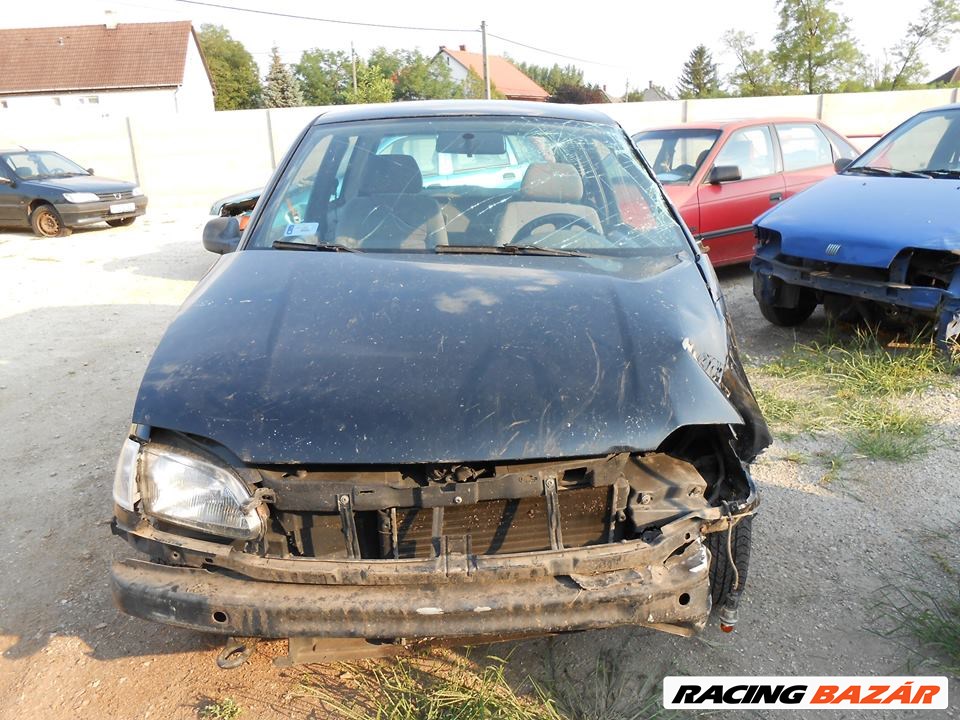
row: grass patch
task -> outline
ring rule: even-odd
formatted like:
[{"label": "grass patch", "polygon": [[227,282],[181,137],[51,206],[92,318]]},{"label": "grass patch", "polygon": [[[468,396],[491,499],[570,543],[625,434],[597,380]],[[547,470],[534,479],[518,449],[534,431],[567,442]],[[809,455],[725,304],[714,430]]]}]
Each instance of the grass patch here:
[{"label": "grass patch", "polygon": [[[838,431],[842,433],[857,452],[869,458],[902,461],[924,454],[928,448],[927,438],[932,428],[932,420],[920,411],[900,408],[897,401],[928,388],[945,386],[958,367],[931,343],[916,342],[895,348],[886,347],[870,332],[861,331],[844,345],[836,340],[799,345],[783,356],[756,369],[759,377],[758,402],[768,420],[781,435],[808,432]],[[762,387],[765,379],[770,386],[776,384],[776,389]]]},{"label": "grass patch", "polygon": [[205,720],[236,720],[243,712],[241,707],[231,698],[223,698],[222,700],[212,701],[205,704],[199,711],[199,716]]},{"label": "grass patch", "polygon": [[328,711],[351,720],[565,720],[554,703],[533,683],[529,695],[517,694],[505,677],[506,661],[489,657],[489,662],[478,668],[465,660],[439,664],[424,658],[402,658],[388,663],[360,663],[345,667],[354,684],[349,690],[350,698],[345,701],[343,688],[331,688],[311,677],[302,678],[299,686],[302,693],[319,699]]},{"label": "grass patch", "polygon": [[825,463],[827,470],[824,475],[820,478],[819,483],[822,485],[830,484],[840,479],[842,469],[845,464],[845,460],[842,455],[831,453],[820,453],[819,456]]},{"label": "grass patch", "polygon": [[566,671],[557,671],[549,651],[547,665],[549,679],[545,685],[528,677],[520,681],[520,689],[507,675],[507,660],[488,656],[477,662],[450,651],[436,650],[423,655],[387,661],[365,661],[340,665],[337,671],[340,681],[319,675],[305,675],[300,681],[297,694],[320,701],[325,717],[338,717],[347,720],[636,720],[647,719],[670,720],[681,717],[677,712],[663,709],[657,680],[641,678],[641,688],[634,688],[638,678],[631,674],[617,672],[617,663],[604,654],[597,662],[595,670],[586,677],[571,678]]},{"label": "grass patch", "polygon": [[956,586],[956,593],[946,598],[939,597],[925,590],[917,589],[921,583],[917,580],[908,587],[888,586],[881,591],[881,599],[877,607],[879,619],[885,619],[889,629],[880,633],[884,637],[897,640],[911,639],[921,647],[917,653],[921,658],[920,664],[935,664],[951,674],[960,674],[960,582]]}]

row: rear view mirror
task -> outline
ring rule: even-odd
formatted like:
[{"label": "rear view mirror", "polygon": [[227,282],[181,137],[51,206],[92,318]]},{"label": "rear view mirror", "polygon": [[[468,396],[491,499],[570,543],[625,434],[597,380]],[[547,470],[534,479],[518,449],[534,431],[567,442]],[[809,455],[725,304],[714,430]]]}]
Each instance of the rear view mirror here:
[{"label": "rear view mirror", "polygon": [[709,174],[708,181],[711,185],[726,182],[738,181],[742,179],[740,167],[731,165],[732,166],[714,166]]},{"label": "rear view mirror", "polygon": [[497,132],[448,132],[438,132],[436,144],[436,152],[441,153],[471,155],[501,155],[506,153],[506,144],[504,134]]},{"label": "rear view mirror", "polygon": [[852,164],[853,160],[849,158],[844,158],[840,157],[842,158],[837,158],[834,162],[834,166],[836,173],[841,173],[848,167]]},{"label": "rear view mirror", "polygon": [[218,217],[208,221],[203,230],[203,247],[208,251],[219,254],[231,253],[237,249],[241,236],[241,232],[238,219],[234,217]]}]

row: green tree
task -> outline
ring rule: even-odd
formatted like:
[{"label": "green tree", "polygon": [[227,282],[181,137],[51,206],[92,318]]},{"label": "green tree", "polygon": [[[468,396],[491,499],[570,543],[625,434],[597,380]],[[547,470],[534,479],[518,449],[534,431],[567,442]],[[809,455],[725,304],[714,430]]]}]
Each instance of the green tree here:
[{"label": "green tree", "polygon": [[561,66],[557,63],[550,67],[517,61],[508,58],[517,68],[552,95],[556,93],[561,86],[578,86],[585,87],[583,70],[573,65]]},{"label": "green tree", "polygon": [[643,101],[643,93],[641,90],[634,88],[628,89],[623,99],[624,102],[638,102]]},{"label": "green tree", "polygon": [[355,90],[352,86],[346,93],[346,102],[350,104],[375,103],[390,102],[393,98],[393,84],[389,78],[384,77],[379,66],[365,63],[357,63],[357,86]]},{"label": "green tree", "polygon": [[373,50],[368,60],[369,65],[379,67],[381,74],[394,84],[394,100],[446,99],[463,97],[464,91],[461,84],[453,80],[451,70],[447,65],[423,54],[417,50],[401,50],[389,51],[385,48],[381,47]]},{"label": "green tree", "polygon": [[305,102],[310,105],[328,105],[343,104],[347,102],[347,94],[352,88],[352,70],[350,54],[342,51],[330,51],[314,48],[303,53],[299,62],[294,67],[294,72],[302,87]]},{"label": "green tree", "polygon": [[724,46],[734,55],[736,62],[736,69],[728,76],[727,81],[734,89],[737,95],[745,97],[775,95],[785,91],[777,76],[777,72],[768,53],[755,47],[754,37],[742,31],[729,30],[723,36]]},{"label": "green tree", "polygon": [[213,80],[215,91],[215,109],[220,110],[249,109],[259,107],[261,90],[257,65],[251,55],[239,41],[233,39],[227,29],[219,25],[203,24],[198,35],[198,39]]},{"label": "green tree", "polygon": [[599,86],[594,85],[564,84],[557,88],[549,99],[549,102],[575,104],[583,104],[604,103],[609,102],[609,99]]},{"label": "green tree", "polygon": [[710,53],[705,45],[701,44],[693,49],[688,60],[684,65],[678,84],[677,90],[680,98],[685,99],[696,98],[715,97],[720,94],[720,84],[717,65],[713,61]]},{"label": "green tree", "polygon": [[791,91],[812,94],[835,91],[845,80],[862,75],[864,59],[849,31],[849,19],[832,10],[830,0],[777,0],[780,18],[771,57],[779,73]]},{"label": "green tree", "polygon": [[892,76],[882,88],[894,90],[921,80],[927,69],[920,57],[921,50],[929,45],[941,52],[946,50],[960,23],[960,6],[956,0],[928,0],[917,21],[908,24],[905,36],[890,52],[893,60],[891,66]]},{"label": "green tree", "polygon": [[287,66],[283,64],[276,47],[271,50],[271,65],[264,82],[262,95],[264,107],[271,108],[300,107],[304,105],[304,99],[298,80]]}]

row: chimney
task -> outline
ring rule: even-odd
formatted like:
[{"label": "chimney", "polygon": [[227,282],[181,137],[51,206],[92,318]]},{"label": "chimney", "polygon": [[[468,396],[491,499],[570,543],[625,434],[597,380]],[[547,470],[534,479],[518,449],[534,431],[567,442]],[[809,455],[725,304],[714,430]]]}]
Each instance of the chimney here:
[{"label": "chimney", "polygon": [[109,30],[116,30],[118,23],[115,14],[112,10],[106,10],[105,12],[106,18],[105,27]]},{"label": "chimney", "polygon": [[648,87],[649,89],[653,89],[653,82],[654,81],[650,80],[648,82]]},{"label": "chimney", "polygon": [[460,51],[464,51],[464,53],[467,49],[467,46],[463,44],[462,43],[459,47]]}]

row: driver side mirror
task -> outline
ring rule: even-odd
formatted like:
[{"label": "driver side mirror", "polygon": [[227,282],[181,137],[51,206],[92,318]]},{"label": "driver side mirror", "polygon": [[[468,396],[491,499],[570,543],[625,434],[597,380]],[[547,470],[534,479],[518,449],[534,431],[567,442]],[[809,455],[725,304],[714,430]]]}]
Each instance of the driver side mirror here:
[{"label": "driver side mirror", "polygon": [[726,182],[738,181],[742,179],[741,171],[739,166],[732,165],[728,166],[714,166],[711,170],[708,177],[708,183],[713,184],[718,184]]},{"label": "driver side mirror", "polygon": [[836,173],[840,173],[844,171],[847,167],[853,163],[853,159],[840,157],[842,158],[837,158],[834,162],[834,168]]},{"label": "driver side mirror", "polygon": [[237,249],[242,234],[240,228],[238,219],[234,217],[217,217],[208,221],[204,228],[202,240],[203,246],[208,251],[219,254],[225,254],[233,252]]},{"label": "driver side mirror", "polygon": [[95,172],[93,168],[86,168],[87,172],[91,175],[95,175]]}]

